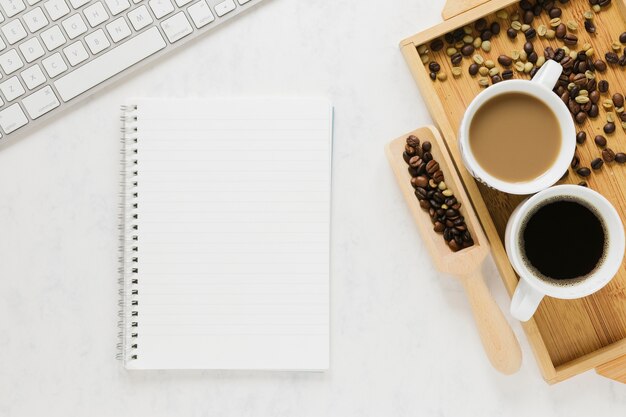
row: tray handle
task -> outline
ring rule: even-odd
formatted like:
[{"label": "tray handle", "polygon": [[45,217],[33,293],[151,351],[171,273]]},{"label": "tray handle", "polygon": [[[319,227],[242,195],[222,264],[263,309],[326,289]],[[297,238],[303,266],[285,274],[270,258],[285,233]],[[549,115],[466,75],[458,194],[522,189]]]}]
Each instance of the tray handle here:
[{"label": "tray handle", "polygon": [[601,365],[596,368],[596,372],[600,375],[613,380],[626,384],[626,354],[611,361]]},{"label": "tray handle", "polygon": [[490,0],[447,0],[445,5],[442,11],[442,16],[445,21],[451,18],[467,11],[489,1]]}]

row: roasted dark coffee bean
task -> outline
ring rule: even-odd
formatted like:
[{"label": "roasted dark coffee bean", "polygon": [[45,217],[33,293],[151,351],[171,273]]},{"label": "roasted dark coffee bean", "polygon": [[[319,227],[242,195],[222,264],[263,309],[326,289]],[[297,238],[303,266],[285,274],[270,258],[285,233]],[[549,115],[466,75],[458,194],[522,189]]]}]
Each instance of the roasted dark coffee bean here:
[{"label": "roasted dark coffee bean", "polygon": [[444,181],[444,175],[442,171],[440,170],[439,170],[433,174],[433,177],[432,177],[436,184],[438,184],[443,181]]},{"label": "roasted dark coffee bean", "polygon": [[463,57],[462,53],[456,53],[450,57],[451,61],[451,62],[454,66],[458,66],[462,61]]},{"label": "roasted dark coffee bean", "polygon": [[533,13],[535,17],[540,16],[540,15],[542,12],[542,6],[539,1],[533,8]]},{"label": "roasted dark coffee bean", "polygon": [[490,29],[493,35],[497,35],[500,33],[501,29],[501,27],[499,23],[497,22],[493,22],[490,27]]},{"label": "roasted dark coffee bean", "polygon": [[583,144],[586,140],[587,136],[586,132],[581,131],[576,134],[576,142],[579,144]]},{"label": "roasted dark coffee bean", "polygon": [[486,41],[491,39],[493,35],[491,31],[489,30],[485,30],[481,32],[480,36],[481,40]]},{"label": "roasted dark coffee bean", "polygon": [[624,97],[622,94],[618,93],[617,93],[612,96],[612,100],[615,107],[615,108],[619,108],[624,106]]},{"label": "roasted dark coffee bean", "polygon": [[617,153],[615,157],[615,161],[621,164],[622,164],[626,163],[626,153],[620,152],[618,153]]},{"label": "roasted dark coffee bean", "polygon": [[434,160],[432,160],[428,162],[426,166],[426,171],[431,175],[440,169],[438,162]]},{"label": "roasted dark coffee bean", "polygon": [[442,49],[444,45],[444,42],[440,39],[442,38],[438,38],[433,41],[432,41],[430,45],[430,49],[435,52],[436,52]]},{"label": "roasted dark coffee bean", "polygon": [[618,63],[621,67],[625,67],[626,65],[626,53],[619,58]]},{"label": "roasted dark coffee bean", "polygon": [[433,229],[434,231],[438,233],[442,233],[444,231],[445,227],[445,226],[443,223],[439,222],[435,222]]},{"label": "roasted dark coffee bean", "polygon": [[622,44],[626,44],[626,32],[623,32],[621,35],[620,33],[619,40]]},{"label": "roasted dark coffee bean", "polygon": [[604,161],[600,158],[595,158],[595,159],[591,161],[591,165],[592,169],[597,170],[598,170],[603,167]]},{"label": "roasted dark coffee bean", "polygon": [[603,129],[604,133],[609,134],[610,134],[614,133],[616,128],[615,123],[611,122],[607,122],[604,126]]},{"label": "roasted dark coffee bean", "polygon": [[430,71],[436,73],[440,71],[441,67],[439,63],[432,61],[434,62],[430,62],[428,66]]},{"label": "roasted dark coffee bean", "polygon": [[565,52],[562,48],[558,48],[554,53],[554,55],[553,59],[558,62],[561,62],[566,55],[565,56]]},{"label": "roasted dark coffee bean", "polygon": [[452,33],[448,33],[444,35],[444,40],[449,44],[454,44],[455,42],[454,37]]},{"label": "roasted dark coffee bean", "polygon": [[448,209],[445,214],[446,214],[446,217],[451,218],[458,216],[458,212],[456,210],[452,209]]},{"label": "roasted dark coffee bean", "polygon": [[420,207],[423,209],[428,209],[430,207],[430,203],[427,200],[423,199],[421,200],[419,200]]},{"label": "roasted dark coffee bean", "polygon": [[546,59],[554,59],[555,53],[554,49],[553,48],[549,46],[544,49],[544,55]]},{"label": "roasted dark coffee bean", "polygon": [[474,23],[474,27],[476,31],[480,32],[487,28],[487,20],[484,18],[480,18]]},{"label": "roasted dark coffee bean", "polygon": [[441,206],[441,204],[434,199],[430,199],[432,200],[429,200],[429,203],[432,208],[439,209]]},{"label": "roasted dark coffee bean", "polygon": [[471,56],[475,49],[473,45],[471,44],[469,44],[464,46],[463,47],[461,50],[462,55],[465,56]]},{"label": "roasted dark coffee bean", "polygon": [[530,10],[528,10],[524,13],[523,18],[523,23],[527,24],[531,24],[533,22],[534,18],[535,17],[533,12]]},{"label": "roasted dark coffee bean", "polygon": [[406,140],[406,144],[414,148],[415,148],[419,147],[420,143],[420,141],[418,137],[414,135],[409,135]]},{"label": "roasted dark coffee bean", "polygon": [[514,29],[513,28],[509,28],[508,30],[507,28],[507,36],[511,39],[515,39],[517,35],[518,32]]},{"label": "roasted dark coffee bean", "polygon": [[[463,246],[459,244],[455,241],[457,240],[450,240],[448,244],[449,244],[450,249],[454,252],[455,252],[459,251],[462,247]],[[452,229],[453,233],[455,230],[456,229]]]},{"label": "roasted dark coffee bean", "polygon": [[418,176],[414,178],[413,178],[411,182],[413,185],[414,183],[416,187],[420,187],[425,189],[428,185],[428,178],[425,176]]},{"label": "roasted dark coffee bean", "polygon": [[599,112],[599,108],[596,104],[592,104],[591,107],[587,113],[589,117],[594,118],[598,116]]},{"label": "roasted dark coffee bean", "polygon": [[504,55],[500,55],[497,59],[500,64],[505,67],[509,67],[511,66],[513,61],[511,57],[508,56],[503,54]]},{"label": "roasted dark coffee bean", "polygon": [[462,39],[465,35],[464,29],[461,27],[459,27],[452,32],[453,37],[455,42],[461,41]]},{"label": "roasted dark coffee bean", "polygon": [[524,51],[528,54],[529,54],[534,51],[534,48],[532,43],[530,42],[525,42],[524,46],[523,47]]},{"label": "roasted dark coffee bean", "polygon": [[602,158],[605,162],[609,163],[614,161],[616,156],[615,152],[611,149],[609,148],[607,148],[602,151]]},{"label": "roasted dark coffee bean", "polygon": [[585,30],[589,33],[591,34],[595,34],[596,32],[596,28],[592,20],[586,20],[584,23]]},{"label": "roasted dark coffee bean", "polygon": [[[585,74],[583,73],[578,73],[580,74],[575,74],[573,78],[571,78],[571,81],[579,87],[581,86],[586,84],[587,83],[587,79]],[[580,88],[577,90],[579,91],[581,89]],[[577,94],[574,95],[574,96],[575,97]]]},{"label": "roasted dark coffee bean", "polygon": [[405,144],[405,153],[411,156],[415,155],[415,148],[409,145],[410,144]]},{"label": "roasted dark coffee bean", "polygon": [[579,166],[580,160],[578,156],[576,155],[574,155],[570,164],[570,167],[573,169],[577,168]]},{"label": "roasted dark coffee bean", "polygon": [[432,148],[432,147],[431,143],[429,141],[425,141],[422,145],[422,148],[424,152],[430,152]]},{"label": "roasted dark coffee bean", "polygon": [[562,23],[558,25],[555,31],[556,33],[555,35],[557,39],[562,39],[566,36],[567,32],[567,27],[565,26],[566,25]]},{"label": "roasted dark coffee bean", "polygon": [[435,201],[439,204],[444,204],[445,198],[440,192],[435,192],[435,193],[432,198]]},{"label": "roasted dark coffee bean", "polygon": [[624,113],[621,113],[619,117],[621,118],[619,119],[623,122],[626,122],[626,112],[622,112]]},{"label": "roasted dark coffee bean", "polygon": [[435,81],[437,77],[437,74],[434,72],[430,72],[429,74],[429,78],[430,77],[432,81]]},{"label": "roasted dark coffee bean", "polygon": [[585,112],[589,115],[589,112],[593,103],[592,104],[589,100],[588,102],[582,105],[581,110]]},{"label": "roasted dark coffee bean", "polygon": [[533,52],[530,53],[527,58],[529,62],[533,63],[534,64],[538,61],[538,57],[537,53],[533,51]]},{"label": "roasted dark coffee bean", "polygon": [[617,64],[619,60],[619,56],[614,52],[608,52],[605,54],[605,58],[608,63],[613,64]]},{"label": "roasted dark coffee bean", "polygon": [[447,242],[451,241],[453,238],[452,234],[451,233],[450,229],[446,229],[443,234],[444,240]]},{"label": "roasted dark coffee bean", "polygon": [[429,162],[433,159],[432,154],[429,152],[424,152],[422,158],[425,164]]},{"label": "roasted dark coffee bean", "polygon": [[535,29],[531,27],[524,32],[525,38],[528,41],[536,37],[536,31]]},{"label": "roasted dark coffee bean", "polygon": [[408,167],[408,171],[411,177],[418,176],[419,174],[416,168]]},{"label": "roasted dark coffee bean", "polygon": [[471,76],[475,76],[478,72],[480,67],[478,64],[474,63],[473,63],[469,66],[468,71]]},{"label": "roasted dark coffee bean", "polygon": [[598,90],[602,93],[606,93],[608,91],[609,87],[609,82],[605,80],[602,80],[598,82],[598,87],[597,85]]},{"label": "roasted dark coffee bean", "polygon": [[503,71],[501,75],[502,75],[502,79],[507,80],[512,78],[514,74],[513,75],[513,71],[510,69],[506,69],[508,70]]},{"label": "roasted dark coffee bean", "polygon": [[530,72],[529,74],[532,80],[533,77],[534,79],[534,77],[537,73],[539,69],[540,68],[534,67],[533,67]]},{"label": "roasted dark coffee bean", "polygon": [[491,77],[492,84],[496,84],[502,81],[502,79],[500,75],[497,74]]},{"label": "roasted dark coffee bean", "polygon": [[588,177],[591,173],[591,171],[589,168],[585,167],[581,167],[576,170],[576,173],[580,176],[584,177]]},{"label": "roasted dark coffee bean", "polygon": [[586,181],[580,181],[578,184],[579,186],[588,187],[588,185]]},{"label": "roasted dark coffee bean", "polygon": [[607,141],[605,137],[601,135],[596,135],[594,139],[595,144],[600,147],[604,147],[607,145]]},{"label": "roasted dark coffee bean", "polygon": [[550,18],[554,18],[561,17],[562,14],[562,10],[559,8],[554,8],[550,10],[549,13]]},{"label": "roasted dark coffee bean", "polygon": [[578,112],[575,117],[576,122],[579,124],[581,124],[585,122],[587,118],[587,114],[583,112]]},{"label": "roasted dark coffee bean", "polygon": [[566,56],[562,59],[561,59],[560,63],[564,70],[564,72],[567,72],[569,69],[571,73],[571,70],[574,63],[574,62],[571,57],[567,56]]},{"label": "roasted dark coffee bean", "polygon": [[589,95],[590,102],[594,104],[598,102],[600,98],[600,94],[598,91],[594,90],[590,92]]},{"label": "roasted dark coffee bean", "polygon": [[563,92],[560,97],[563,102],[567,105],[569,102],[570,94],[567,90]]},{"label": "roasted dark coffee bean", "polygon": [[523,10],[526,11],[534,9],[532,3],[528,0],[521,0],[519,3],[519,7]]},{"label": "roasted dark coffee bean", "polygon": [[578,42],[578,38],[576,35],[570,34],[568,34],[564,36],[563,41],[566,45],[576,45]]},{"label": "roasted dark coffee bean", "polygon": [[423,162],[421,158],[418,156],[414,156],[410,158],[408,163],[411,167],[415,168],[419,167],[422,163]]},{"label": "roasted dark coffee bean", "polygon": [[572,98],[570,98],[568,105],[568,107],[571,113],[575,115],[577,115],[581,112],[581,108],[580,104],[576,103],[576,101]]}]

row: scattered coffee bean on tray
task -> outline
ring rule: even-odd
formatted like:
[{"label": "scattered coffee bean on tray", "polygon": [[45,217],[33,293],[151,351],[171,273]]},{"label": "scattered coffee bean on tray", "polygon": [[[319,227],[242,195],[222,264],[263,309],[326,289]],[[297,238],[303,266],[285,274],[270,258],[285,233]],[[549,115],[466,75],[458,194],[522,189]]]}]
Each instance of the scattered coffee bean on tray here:
[{"label": "scattered coffee bean on tray", "polygon": [[586,141],[587,135],[585,132],[581,131],[582,132],[578,132],[576,136],[576,141],[578,144],[582,144]]},{"label": "scattered coffee bean on tray", "polygon": [[474,241],[460,212],[461,203],[457,201],[453,193],[445,184],[444,175],[440,168],[439,164],[430,154],[432,147],[431,143],[427,141],[420,144],[420,140],[414,134],[406,137],[405,150],[403,157],[408,164],[411,177],[410,183],[414,189],[414,193],[419,202],[420,207],[430,214],[434,232],[442,234],[449,248],[454,252],[474,245]]},{"label": "scattered coffee bean on tray", "polygon": [[598,170],[601,168],[602,168],[604,161],[600,158],[595,158],[595,159],[591,161],[591,165],[592,169],[597,170]]},{"label": "scattered coffee bean on tray", "polygon": [[609,134],[611,134],[615,132],[616,126],[615,128],[615,123],[611,122],[607,122],[604,126],[603,129],[604,133]]},{"label": "scattered coffee bean on tray", "polygon": [[609,148],[607,148],[602,151],[602,158],[605,162],[609,163],[614,161],[616,156],[615,152],[611,149]]},{"label": "scattered coffee bean on tray", "polygon": [[594,139],[595,144],[600,147],[604,147],[607,145],[607,141],[605,137],[602,135],[596,135]]},{"label": "scattered coffee bean on tray", "polygon": [[626,163],[626,153],[620,152],[615,155],[615,161],[621,164],[622,164]]},{"label": "scattered coffee bean on tray", "polygon": [[577,174],[583,177],[588,177],[591,173],[590,169],[586,167],[580,167],[582,168],[578,168],[576,171]]}]

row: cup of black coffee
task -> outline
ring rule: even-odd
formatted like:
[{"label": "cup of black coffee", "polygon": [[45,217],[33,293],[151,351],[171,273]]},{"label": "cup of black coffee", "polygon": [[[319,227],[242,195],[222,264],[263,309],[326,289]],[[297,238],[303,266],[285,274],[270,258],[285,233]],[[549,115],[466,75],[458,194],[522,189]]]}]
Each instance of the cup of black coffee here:
[{"label": "cup of black coffee", "polygon": [[625,247],[624,227],[616,210],[606,198],[591,189],[575,185],[560,185],[542,191],[528,198],[515,209],[508,222],[505,235],[506,252],[520,280],[512,299],[511,310],[512,315],[522,321],[530,320],[544,296],[566,299],[580,298],[598,291],[612,279],[622,264]]}]

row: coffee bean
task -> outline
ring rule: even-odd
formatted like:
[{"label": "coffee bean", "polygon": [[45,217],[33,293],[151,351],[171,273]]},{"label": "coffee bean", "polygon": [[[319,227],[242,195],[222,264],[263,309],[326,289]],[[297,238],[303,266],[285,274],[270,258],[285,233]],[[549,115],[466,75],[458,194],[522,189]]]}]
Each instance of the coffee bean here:
[{"label": "coffee bean", "polygon": [[411,157],[408,163],[411,167],[415,168],[419,167],[422,163],[423,162],[421,158],[418,156],[415,156]]},{"label": "coffee bean", "polygon": [[424,152],[430,152],[432,148],[432,147],[431,143],[429,141],[425,141],[422,145],[422,148]]},{"label": "coffee bean", "polygon": [[487,20],[484,18],[479,18],[474,24],[474,28],[479,32],[483,31],[487,26]]},{"label": "coffee bean", "polygon": [[588,94],[591,102],[594,103],[594,104],[598,102],[600,98],[600,93],[597,91],[595,90]]},{"label": "coffee bean", "polygon": [[503,71],[501,75],[502,77],[502,79],[507,80],[512,78],[513,76],[513,71],[510,69],[506,69],[508,70]]},{"label": "coffee bean", "polygon": [[596,104],[592,104],[591,107],[587,113],[589,117],[594,118],[598,116],[599,112],[599,108]]},{"label": "coffee bean", "polygon": [[614,133],[616,128],[615,123],[611,122],[607,122],[604,126],[603,129],[604,133],[609,134],[610,134]]},{"label": "coffee bean", "polygon": [[606,63],[602,60],[600,59],[596,59],[593,63],[595,69],[600,72],[604,72],[607,68],[607,67]]},{"label": "coffee bean", "polygon": [[601,80],[598,84],[598,89],[601,93],[605,93],[608,91],[609,87],[609,82],[605,80]]},{"label": "coffee bean", "polygon": [[576,170],[576,173],[580,176],[584,177],[588,177],[591,173],[590,169],[586,167],[581,167]]},{"label": "coffee bean", "polygon": [[614,161],[616,156],[615,152],[612,149],[608,148],[607,148],[602,151],[602,159],[606,162],[612,162]]},{"label": "coffee bean", "polygon": [[[524,32],[525,37],[527,41],[528,41],[536,37],[536,31],[533,27],[530,28]],[[577,43],[577,38],[576,41]]]},{"label": "coffee bean", "polygon": [[621,164],[622,164],[626,163],[626,153],[620,152],[615,155],[615,161]]},{"label": "coffee bean", "polygon": [[601,135],[597,135],[594,139],[595,144],[600,147],[604,147],[607,145],[607,141],[605,137]]},{"label": "coffee bean", "polygon": [[596,32],[596,28],[593,22],[589,20],[586,20],[584,23],[585,30],[589,33],[591,34],[595,34]]},{"label": "coffee bean", "polygon": [[578,124],[581,124],[585,122],[587,118],[587,114],[581,111],[576,114],[575,119]]},{"label": "coffee bean", "polygon": [[436,184],[439,184],[443,182],[444,180],[444,175],[442,171],[440,170],[439,170],[434,173],[432,178]]},{"label": "coffee bean", "polygon": [[622,94],[618,93],[617,93],[613,95],[612,98],[613,103],[616,108],[619,108],[624,106],[624,97]]},{"label": "coffee bean", "polygon": [[420,207],[423,209],[429,209],[431,205],[430,204],[428,200],[423,199],[419,201]]},{"label": "coffee bean", "polygon": [[534,48],[531,42],[526,42],[523,47],[523,50],[528,54],[529,54],[534,51]]},{"label": "coffee bean", "polygon": [[473,53],[475,49],[473,45],[469,44],[464,46],[463,47],[461,50],[462,55],[465,56],[469,56]]},{"label": "coffee bean", "polygon": [[562,14],[562,10],[559,8],[553,8],[549,10],[549,14],[550,18],[556,18],[561,16]]},{"label": "coffee bean", "polygon": [[502,81],[502,80],[501,76],[496,74],[496,75],[491,76],[491,78],[492,84],[496,84]]},{"label": "coffee bean", "polygon": [[484,41],[486,41],[491,39],[493,35],[491,31],[490,30],[486,30],[482,32],[481,31],[480,38]]},{"label": "coffee bean", "polygon": [[453,54],[450,59],[451,59],[451,64],[452,62],[453,66],[458,66],[462,61],[463,56],[462,53],[458,53]]},{"label": "coffee bean", "polygon": [[566,28],[565,24],[562,23],[558,25],[555,30],[557,39],[562,39],[566,36],[567,32],[567,28]]},{"label": "coffee bean", "polygon": [[626,54],[623,54],[620,58],[619,56],[618,65],[620,65],[621,67],[625,67],[626,65]]},{"label": "coffee bean", "polygon": [[410,146],[409,144],[405,144],[405,149],[404,153],[405,153],[410,156],[416,155],[415,154],[416,151],[415,148]]},{"label": "coffee bean", "polygon": [[475,76],[478,72],[480,67],[479,66],[478,64],[474,63],[473,63],[469,66],[468,71],[471,76]]},{"label": "coffee bean", "polygon": [[[455,252],[459,251],[461,249],[462,245],[459,244],[455,241],[457,240],[450,240],[448,243],[449,246],[452,251]],[[451,229],[454,230],[456,229]]]},{"label": "coffee bean", "polygon": [[[433,159],[432,154],[429,152],[424,152],[422,157],[424,164],[425,164],[429,162]],[[424,149],[424,145],[423,144],[422,149]]]},{"label": "coffee bean", "polygon": [[576,134],[576,142],[579,144],[583,144],[586,140],[587,136],[586,132],[581,131]]},{"label": "coffee bean", "polygon": [[512,58],[506,55],[500,55],[497,60],[502,66],[506,67],[510,67],[512,64]]},{"label": "coffee bean", "polygon": [[446,33],[444,36],[444,40],[449,44],[454,44],[454,35],[451,33]]},{"label": "coffee bean", "polygon": [[597,170],[598,170],[603,167],[604,161],[600,158],[595,158],[595,159],[591,161],[591,165],[592,169]]},{"label": "coffee bean", "polygon": [[533,12],[531,10],[527,10],[524,14],[523,16],[523,20],[522,21],[526,24],[530,24],[533,22],[534,18],[535,17]]},{"label": "coffee bean", "polygon": [[626,122],[626,112],[622,112],[620,115],[620,119],[622,122]]},{"label": "coffee bean", "polygon": [[430,45],[430,49],[435,52],[436,52],[442,49],[444,45],[444,42],[440,39],[442,38],[438,38],[434,40],[433,40]]},{"label": "coffee bean", "polygon": [[626,44],[626,32],[623,32],[621,35],[620,33],[619,40],[622,44]]},{"label": "coffee bean", "polygon": [[566,45],[576,45],[578,41],[578,37],[576,35],[570,34],[568,34],[564,36],[563,41]]},{"label": "coffee bean", "polygon": [[441,65],[436,62],[432,61],[433,62],[430,62],[428,66],[430,71],[435,73],[439,72],[441,68],[440,66]]},{"label": "coffee bean", "polygon": [[577,168],[579,166],[580,160],[578,156],[576,155],[574,155],[570,164],[570,167],[573,169]]},{"label": "coffee bean", "polygon": [[431,80],[435,81],[437,77],[437,73],[433,72],[431,72],[430,71],[429,76],[431,79]]},{"label": "coffee bean", "polygon": [[619,60],[619,56],[614,52],[608,52],[605,54],[605,58],[608,63],[613,64],[617,64]]},{"label": "coffee bean", "polygon": [[419,147],[420,143],[420,141],[418,137],[414,135],[409,135],[406,140],[406,144],[414,148],[415,148]]},{"label": "coffee bean", "polygon": [[534,64],[537,63],[538,59],[538,57],[537,53],[533,51],[528,56],[528,61]]},{"label": "coffee bean", "polygon": [[588,185],[586,181],[580,181],[578,184],[579,186],[588,187]]},{"label": "coffee bean", "polygon": [[517,35],[517,31],[515,29],[511,28],[510,28],[508,29],[507,30],[507,36],[511,39],[515,39]]},{"label": "coffee bean", "polygon": [[497,22],[493,22],[491,25],[490,29],[493,35],[497,35],[500,33],[501,29],[501,27],[499,23]]}]

